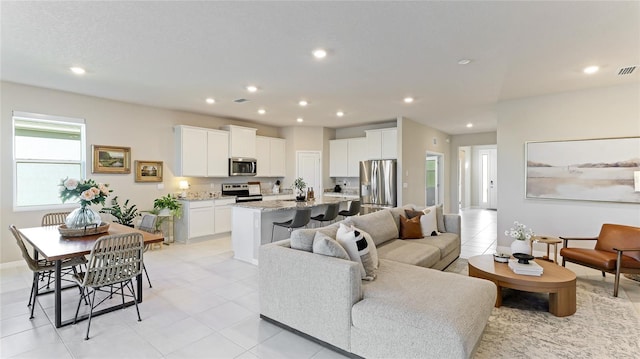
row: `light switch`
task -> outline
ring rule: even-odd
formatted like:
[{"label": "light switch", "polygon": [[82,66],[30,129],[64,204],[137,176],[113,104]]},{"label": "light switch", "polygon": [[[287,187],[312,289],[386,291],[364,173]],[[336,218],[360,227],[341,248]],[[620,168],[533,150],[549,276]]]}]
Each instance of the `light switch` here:
[{"label": "light switch", "polygon": [[160,190],[164,189],[164,185],[163,183],[159,183],[158,185],[157,183],[157,189]]},{"label": "light switch", "polygon": [[408,183],[404,182],[403,184],[403,188],[408,188]]}]

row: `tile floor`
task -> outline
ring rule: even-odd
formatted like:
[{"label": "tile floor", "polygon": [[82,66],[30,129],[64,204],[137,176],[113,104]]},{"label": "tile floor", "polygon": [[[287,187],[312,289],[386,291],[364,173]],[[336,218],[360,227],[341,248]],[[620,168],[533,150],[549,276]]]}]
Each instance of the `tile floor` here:
[{"label": "tile floor", "polygon": [[[26,303],[29,293],[31,273],[21,263],[17,266],[4,265],[0,270],[0,358],[7,358],[222,358],[307,358],[322,359],[343,357],[335,352],[259,319],[258,282],[257,267],[232,259],[230,237],[223,238],[185,245],[175,244],[145,253],[145,260],[154,288],[144,285],[144,301],[140,306],[142,321],[137,321],[134,307],[97,317],[92,321],[90,341],[83,340],[87,321],[56,330],[51,323],[53,300],[52,295],[40,296],[37,301],[34,320],[30,320]],[[495,252],[496,238],[496,211],[464,210],[463,215],[462,257]],[[640,313],[640,285],[625,278],[622,282],[621,295],[629,295]],[[64,313],[72,315],[77,304],[77,294],[73,289],[63,293]],[[599,277],[599,272],[575,266],[570,268],[581,275]]]}]

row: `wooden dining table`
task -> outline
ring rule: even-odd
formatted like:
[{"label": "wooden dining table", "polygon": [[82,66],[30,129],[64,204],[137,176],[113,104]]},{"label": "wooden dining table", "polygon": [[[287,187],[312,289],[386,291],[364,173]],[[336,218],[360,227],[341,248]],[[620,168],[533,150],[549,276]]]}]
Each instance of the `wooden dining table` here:
[{"label": "wooden dining table", "polygon": [[[55,262],[55,275],[54,286],[55,306],[54,310],[55,316],[55,327],[59,328],[74,323],[74,318],[62,321],[62,303],[61,269],[63,260],[90,254],[96,240],[102,236],[131,233],[141,233],[145,245],[164,241],[163,233],[150,233],[116,223],[110,223],[109,230],[105,233],[76,237],[62,237],[57,225],[26,228],[19,230],[27,241],[33,246],[37,253],[49,261]],[[136,276],[137,292],[137,301],[142,303],[142,285],[143,281],[142,271]],[[123,303],[93,313],[93,316],[100,315],[123,307]],[[88,319],[87,315],[78,317],[77,321]],[[124,303],[124,307],[133,305],[134,301]]]}]

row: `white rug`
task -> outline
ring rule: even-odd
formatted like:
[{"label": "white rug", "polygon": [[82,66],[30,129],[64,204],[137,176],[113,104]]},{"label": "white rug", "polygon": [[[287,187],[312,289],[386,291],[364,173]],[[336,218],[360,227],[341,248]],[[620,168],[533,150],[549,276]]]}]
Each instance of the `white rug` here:
[{"label": "white rug", "polygon": [[[578,277],[577,284],[577,312],[572,316],[560,318],[548,313],[548,294],[532,293],[503,289],[503,301],[501,308],[494,308],[474,358],[482,359],[487,358],[640,358],[640,318],[629,299],[612,297],[612,284]],[[446,271],[467,275],[468,271],[466,259],[458,259]]]}]

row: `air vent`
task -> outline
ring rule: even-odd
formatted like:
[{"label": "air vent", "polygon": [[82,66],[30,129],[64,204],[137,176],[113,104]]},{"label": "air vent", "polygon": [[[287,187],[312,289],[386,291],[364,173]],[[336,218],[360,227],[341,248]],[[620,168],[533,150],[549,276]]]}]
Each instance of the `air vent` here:
[{"label": "air vent", "polygon": [[244,98],[240,98],[233,101],[236,103],[241,103],[248,102],[249,100]]},{"label": "air vent", "polygon": [[636,68],[636,66],[627,66],[629,67],[624,67],[619,69],[618,75],[629,75],[633,73]]}]

